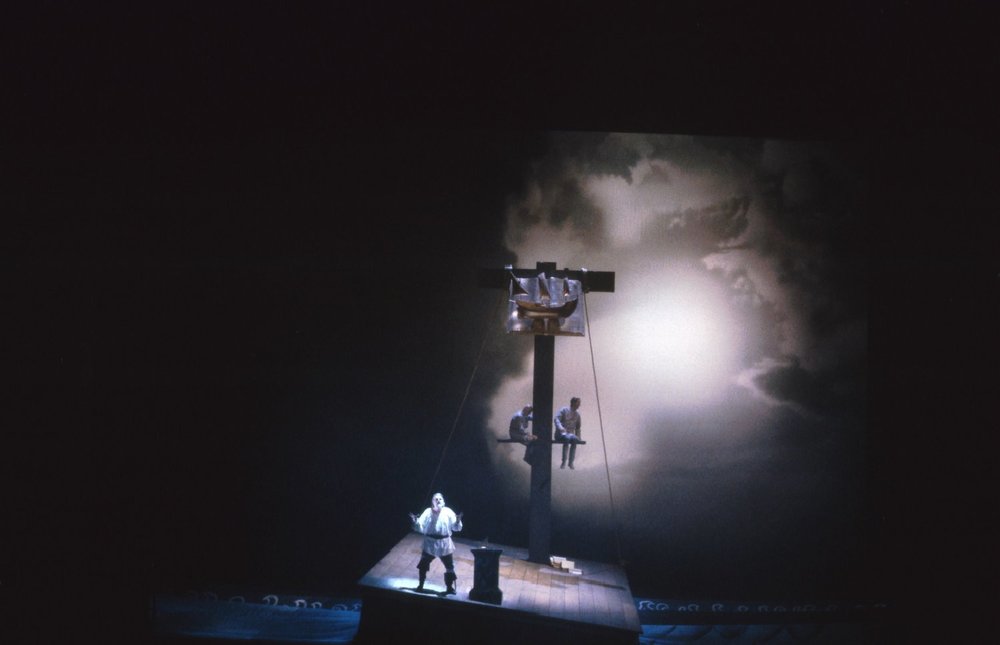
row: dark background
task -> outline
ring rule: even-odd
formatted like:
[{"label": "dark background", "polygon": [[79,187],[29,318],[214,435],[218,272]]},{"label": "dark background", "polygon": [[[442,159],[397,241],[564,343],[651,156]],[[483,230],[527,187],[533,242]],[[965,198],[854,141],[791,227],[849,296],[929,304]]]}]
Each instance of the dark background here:
[{"label": "dark background", "polygon": [[[504,200],[521,186],[525,165],[544,151],[544,129],[633,131],[860,141],[873,145],[878,181],[866,205],[871,222],[869,509],[857,566],[834,582],[727,579],[651,580],[629,572],[637,595],[761,598],[801,597],[885,599],[911,612],[979,609],[996,598],[994,462],[997,302],[996,244],[987,227],[994,205],[996,121],[988,90],[999,70],[984,4],[925,14],[904,3],[871,3],[833,10],[659,3],[629,7],[454,11],[236,7],[91,10],[53,5],[10,13],[4,23],[5,92],[2,185],[5,327],[5,515],[0,579],[5,605],[23,607],[12,626],[54,628],[62,621],[34,617],[35,598],[80,600],[66,611],[66,630],[140,631],[150,590],[227,583],[349,593],[355,581],[405,532],[405,512],[419,510],[460,403],[494,296],[477,288],[472,271],[513,260],[502,244]],[[483,448],[471,439],[498,373],[480,374],[458,425],[441,485],[467,509],[493,506]],[[450,314],[458,293],[464,315]]]}]

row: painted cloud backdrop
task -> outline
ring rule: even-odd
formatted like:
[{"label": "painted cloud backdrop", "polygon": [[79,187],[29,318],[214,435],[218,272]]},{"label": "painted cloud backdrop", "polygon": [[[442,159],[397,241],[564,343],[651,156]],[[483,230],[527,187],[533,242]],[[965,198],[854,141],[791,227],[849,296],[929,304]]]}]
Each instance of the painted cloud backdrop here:
[{"label": "painted cloud backdrop", "polygon": [[[650,541],[680,547],[706,540],[726,543],[725,534],[755,550],[830,548],[843,543],[857,510],[863,449],[867,339],[865,231],[857,212],[865,187],[861,158],[852,150],[827,144],[631,134],[554,134],[549,153],[532,166],[522,193],[510,198],[506,241],[522,267],[553,260],[561,267],[616,271],[616,293],[589,293],[590,339],[560,338],[556,344],[556,408],[581,395],[585,439],[573,478],[556,475],[553,485],[554,507],[568,518],[611,516],[600,429],[603,424],[618,523],[637,542]],[[492,402],[491,428],[505,428],[508,417],[531,397],[531,353],[525,352],[523,370],[503,382]],[[526,496],[527,469],[516,446],[498,455],[510,496]],[[807,528],[812,538],[792,537]]]}]

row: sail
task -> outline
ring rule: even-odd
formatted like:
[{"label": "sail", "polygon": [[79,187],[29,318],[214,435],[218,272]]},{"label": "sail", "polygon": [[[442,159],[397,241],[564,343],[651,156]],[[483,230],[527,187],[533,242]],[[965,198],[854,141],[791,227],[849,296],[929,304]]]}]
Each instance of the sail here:
[{"label": "sail", "polygon": [[513,333],[583,336],[585,329],[585,313],[583,309],[582,284],[578,280],[556,277],[549,277],[542,273],[534,277],[516,277],[511,272],[510,279],[507,331]]}]

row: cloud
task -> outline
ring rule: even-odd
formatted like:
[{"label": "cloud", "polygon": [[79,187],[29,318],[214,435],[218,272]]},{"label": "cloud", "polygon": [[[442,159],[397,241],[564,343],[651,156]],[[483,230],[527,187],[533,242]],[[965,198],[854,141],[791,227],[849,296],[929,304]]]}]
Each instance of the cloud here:
[{"label": "cloud", "polygon": [[[849,438],[863,427],[867,343],[864,228],[856,216],[865,178],[853,152],[822,144],[657,135],[552,134],[550,153],[533,165],[522,192],[509,201],[507,241],[520,267],[553,260],[561,267],[616,271],[616,292],[588,294],[589,338],[556,340],[556,407],[571,396],[583,397],[584,437],[596,440],[581,449],[574,486],[553,492],[557,511],[593,509],[607,506],[607,483],[602,474],[605,444],[613,478],[631,505],[635,521],[665,501],[695,510],[700,500],[722,512],[734,511],[722,491],[760,490],[760,501],[794,481],[797,490],[824,491],[815,498],[827,502],[845,489],[830,482],[852,458]],[[531,397],[531,349],[521,345],[521,372],[503,380],[491,402],[491,427],[505,428],[510,415]],[[511,495],[526,495],[527,468],[518,451],[497,452],[497,462],[508,474]],[[783,527],[803,512],[805,502],[797,497],[780,515]],[[674,530],[656,523],[655,530]]]}]

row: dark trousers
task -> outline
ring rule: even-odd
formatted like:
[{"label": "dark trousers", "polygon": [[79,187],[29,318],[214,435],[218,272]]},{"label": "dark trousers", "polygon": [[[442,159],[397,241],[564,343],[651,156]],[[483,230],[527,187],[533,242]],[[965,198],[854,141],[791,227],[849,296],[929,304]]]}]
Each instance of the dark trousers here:
[{"label": "dark trousers", "polygon": [[577,444],[575,443],[580,439],[577,435],[570,433],[566,433],[559,436],[561,440],[571,443],[563,443],[562,448],[562,463],[565,464],[567,460],[567,452],[569,456],[569,462],[571,465],[574,463]]},{"label": "dark trousers", "polygon": [[[453,554],[439,556],[446,569],[445,577],[446,581],[453,580],[455,575],[454,570]],[[422,578],[425,576],[435,556],[424,552],[417,566]]]}]

